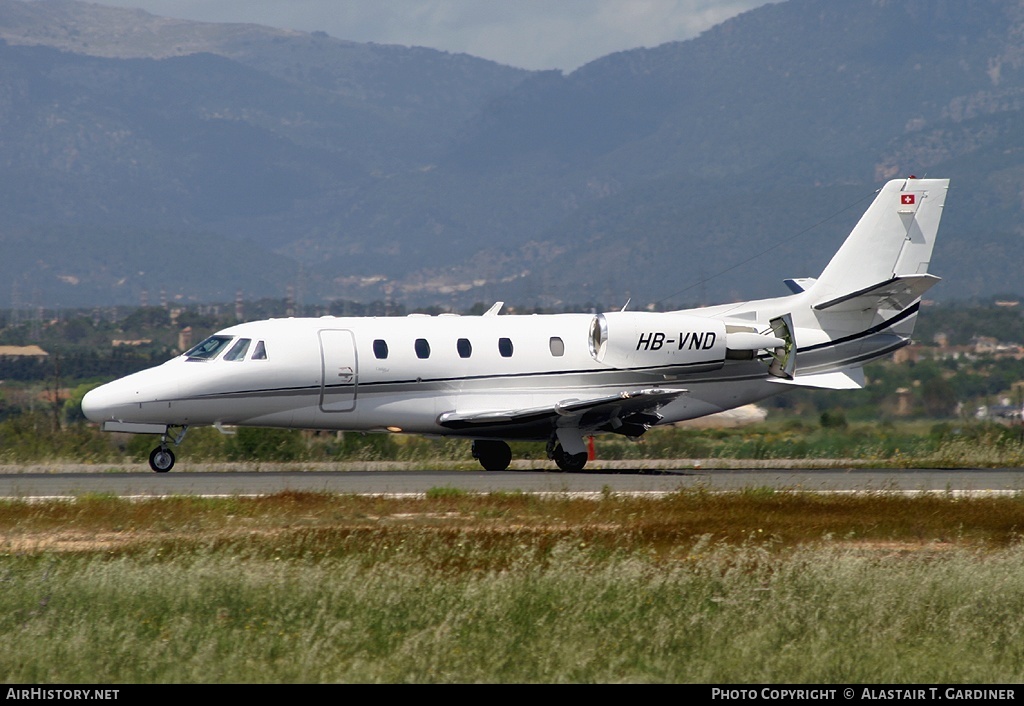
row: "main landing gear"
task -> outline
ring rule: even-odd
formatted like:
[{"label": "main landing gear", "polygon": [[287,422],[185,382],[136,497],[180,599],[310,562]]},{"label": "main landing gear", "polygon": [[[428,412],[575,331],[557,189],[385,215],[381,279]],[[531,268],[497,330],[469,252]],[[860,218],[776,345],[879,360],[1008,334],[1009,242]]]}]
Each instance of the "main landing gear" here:
[{"label": "main landing gear", "polygon": [[[472,444],[472,454],[486,471],[504,471],[509,467],[512,457],[511,449],[506,442],[498,440],[475,440]],[[554,439],[548,444],[547,455],[564,472],[577,472],[582,471],[588,460],[588,453],[585,451],[573,454],[565,451],[561,443]]]},{"label": "main landing gear", "polygon": [[547,456],[564,472],[581,472],[588,460],[588,452],[583,440],[580,428],[566,426],[557,428],[547,443]]},{"label": "main landing gear", "polygon": [[574,454],[566,452],[560,443],[556,442],[553,444],[549,444],[548,451],[549,458],[554,460],[559,469],[565,472],[577,472],[582,471],[588,460],[588,454],[586,451]]},{"label": "main landing gear", "polygon": [[475,440],[472,444],[472,454],[481,464],[484,469],[490,471],[503,471],[507,469],[512,459],[512,451],[506,442],[497,440]]},{"label": "main landing gear", "polygon": [[[149,465],[154,472],[161,473],[169,472],[173,468],[175,461],[175,455],[172,450],[168,447],[168,435],[172,427],[168,427],[167,431],[161,436],[161,441],[159,446],[153,449],[149,457]],[[187,431],[188,426],[183,426],[178,434],[174,435],[172,440],[175,446],[179,445],[184,438]]]}]

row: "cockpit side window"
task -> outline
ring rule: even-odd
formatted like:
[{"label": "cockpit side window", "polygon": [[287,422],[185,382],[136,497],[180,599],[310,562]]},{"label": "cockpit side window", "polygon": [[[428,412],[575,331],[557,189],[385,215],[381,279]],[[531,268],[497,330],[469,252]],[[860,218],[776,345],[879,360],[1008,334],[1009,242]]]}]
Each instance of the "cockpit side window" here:
[{"label": "cockpit side window", "polygon": [[251,360],[267,360],[268,357],[264,340],[259,340],[256,345]]},{"label": "cockpit side window", "polygon": [[206,339],[185,353],[188,360],[193,361],[204,361],[214,359],[231,341],[233,337],[229,336],[222,336],[214,335]]},{"label": "cockpit side window", "polygon": [[245,338],[241,338],[236,342],[224,356],[224,360],[229,361],[240,361],[244,360],[249,347],[251,343],[251,339]]}]

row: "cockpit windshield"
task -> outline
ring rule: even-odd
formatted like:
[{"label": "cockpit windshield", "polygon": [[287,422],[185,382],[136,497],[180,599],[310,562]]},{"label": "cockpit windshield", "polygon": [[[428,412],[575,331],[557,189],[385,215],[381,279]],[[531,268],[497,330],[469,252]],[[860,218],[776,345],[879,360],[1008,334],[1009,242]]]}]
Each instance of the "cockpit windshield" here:
[{"label": "cockpit windshield", "polygon": [[213,335],[206,339],[185,353],[188,360],[204,361],[213,359],[231,342],[233,337]]},{"label": "cockpit windshield", "polygon": [[252,339],[244,338],[240,338],[224,356],[224,360],[231,361],[239,361],[244,360]]}]

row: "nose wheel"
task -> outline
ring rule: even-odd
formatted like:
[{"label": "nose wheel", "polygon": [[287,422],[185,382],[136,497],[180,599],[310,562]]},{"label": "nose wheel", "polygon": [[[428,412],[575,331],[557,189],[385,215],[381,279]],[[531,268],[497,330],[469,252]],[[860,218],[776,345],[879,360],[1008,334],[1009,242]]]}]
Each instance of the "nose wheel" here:
[{"label": "nose wheel", "polygon": [[185,426],[180,427],[180,432],[172,434],[171,430],[179,427],[174,427],[168,426],[166,432],[161,436],[160,445],[153,450],[149,457],[149,465],[154,472],[161,473],[165,473],[170,471],[174,465],[175,461],[175,455],[168,446],[168,439],[169,435],[175,445],[179,445],[183,440],[189,427]]},{"label": "nose wheel", "polygon": [[149,464],[152,470],[158,473],[165,473],[171,470],[175,462],[175,456],[172,450],[162,445],[154,448],[149,457]]}]

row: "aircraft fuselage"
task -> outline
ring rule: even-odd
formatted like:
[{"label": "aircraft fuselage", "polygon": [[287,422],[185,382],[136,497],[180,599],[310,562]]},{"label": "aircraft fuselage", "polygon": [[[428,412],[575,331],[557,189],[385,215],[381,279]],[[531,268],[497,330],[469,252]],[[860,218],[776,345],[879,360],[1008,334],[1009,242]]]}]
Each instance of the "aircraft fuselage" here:
[{"label": "aircraft fuselage", "polygon": [[[444,413],[543,408],[572,398],[588,399],[630,388],[687,387],[689,393],[661,409],[665,422],[696,417],[762,398],[778,390],[749,383],[767,376],[763,361],[725,361],[725,331],[719,321],[692,316],[680,319],[686,329],[648,326],[649,330],[628,331],[618,349],[604,353],[611,362],[598,361],[592,343],[593,314],[468,317],[443,315],[436,317],[278,319],[237,325],[215,334],[225,340],[217,354],[206,357],[183,355],[90,392],[85,408],[91,419],[174,426],[233,425],[488,436],[486,425],[460,429],[442,426],[439,420]],[[534,424],[528,419],[519,424],[502,423],[501,437],[547,439],[552,431],[549,423]],[[742,377],[742,392],[717,385]],[[231,356],[231,347],[247,341],[245,354]]]}]

